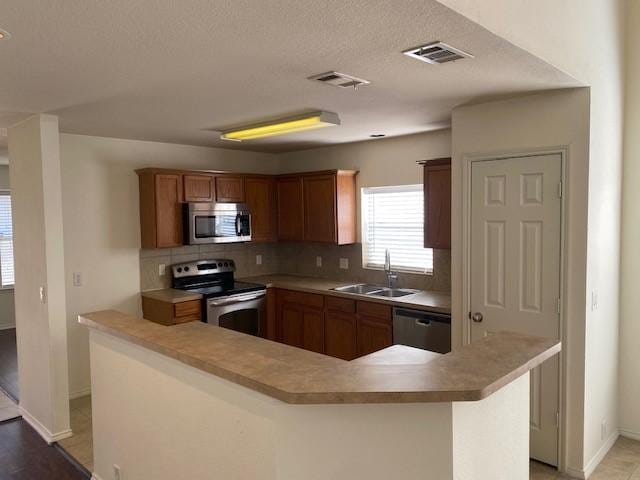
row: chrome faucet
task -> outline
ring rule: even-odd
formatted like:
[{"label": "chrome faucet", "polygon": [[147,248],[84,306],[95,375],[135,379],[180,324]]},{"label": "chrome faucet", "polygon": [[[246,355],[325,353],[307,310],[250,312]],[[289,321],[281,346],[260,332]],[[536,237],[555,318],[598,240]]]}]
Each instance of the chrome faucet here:
[{"label": "chrome faucet", "polygon": [[392,271],[391,266],[391,260],[390,253],[389,249],[385,249],[385,259],[384,270],[387,276],[388,280],[388,288],[394,288],[394,283],[398,277],[396,273]]}]

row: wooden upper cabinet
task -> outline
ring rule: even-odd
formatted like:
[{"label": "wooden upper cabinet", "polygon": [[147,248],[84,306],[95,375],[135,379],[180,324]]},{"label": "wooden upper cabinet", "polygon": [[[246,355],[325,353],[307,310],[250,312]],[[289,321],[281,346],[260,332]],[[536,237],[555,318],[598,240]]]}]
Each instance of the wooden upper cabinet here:
[{"label": "wooden upper cabinet", "polygon": [[267,241],[275,241],[277,237],[276,196],[276,184],[275,179],[268,177],[246,177],[244,181],[245,200],[250,210],[251,214],[252,241],[262,242]]},{"label": "wooden upper cabinet", "polygon": [[304,241],[337,243],[336,203],[336,175],[315,175],[303,177],[304,205]]},{"label": "wooden upper cabinet", "polygon": [[215,181],[216,201],[224,203],[240,203],[245,202],[244,180],[242,176],[228,176],[216,176]]},{"label": "wooden upper cabinet", "polygon": [[303,240],[304,236],[303,179],[297,175],[296,177],[280,177],[277,181],[277,223],[278,239],[283,240]]},{"label": "wooden upper cabinet", "polygon": [[174,247],[182,245],[182,217],[183,185],[182,174],[157,173],[149,170],[138,171],[139,177],[140,212],[141,226],[141,240],[142,248],[163,248]]},{"label": "wooden upper cabinet", "polygon": [[451,159],[439,159],[426,162],[424,166],[424,210],[425,214],[424,231],[424,248],[451,249]]},{"label": "wooden upper cabinet", "polygon": [[215,200],[214,177],[210,175],[192,174],[183,174],[184,196],[184,202],[211,202]]},{"label": "wooden upper cabinet", "polygon": [[331,171],[330,172],[312,173],[278,178],[278,230],[280,239],[332,243],[340,245],[356,243],[356,190],[355,179],[356,171]]}]

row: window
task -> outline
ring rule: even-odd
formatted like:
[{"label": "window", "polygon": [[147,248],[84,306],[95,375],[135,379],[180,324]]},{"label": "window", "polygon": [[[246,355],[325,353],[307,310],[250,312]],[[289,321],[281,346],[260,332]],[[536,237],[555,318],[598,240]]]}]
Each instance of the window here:
[{"label": "window", "polygon": [[390,249],[392,270],[416,273],[433,273],[433,250],[424,248],[424,214],[423,185],[408,185],[403,186],[362,188],[362,216],[363,268],[380,269],[384,267],[385,249]]},{"label": "window", "polygon": [[14,286],[14,266],[13,251],[12,222],[11,199],[9,192],[0,192],[0,277],[1,287],[5,288]]}]

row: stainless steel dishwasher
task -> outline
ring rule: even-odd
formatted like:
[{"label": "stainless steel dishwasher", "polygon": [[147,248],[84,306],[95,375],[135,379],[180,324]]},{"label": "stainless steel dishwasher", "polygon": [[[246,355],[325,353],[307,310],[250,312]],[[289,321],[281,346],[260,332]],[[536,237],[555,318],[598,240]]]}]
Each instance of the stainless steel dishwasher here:
[{"label": "stainless steel dishwasher", "polygon": [[447,353],[451,351],[451,318],[450,314],[413,310],[400,307],[394,307],[393,312],[393,332],[394,344],[405,345],[440,353]]}]

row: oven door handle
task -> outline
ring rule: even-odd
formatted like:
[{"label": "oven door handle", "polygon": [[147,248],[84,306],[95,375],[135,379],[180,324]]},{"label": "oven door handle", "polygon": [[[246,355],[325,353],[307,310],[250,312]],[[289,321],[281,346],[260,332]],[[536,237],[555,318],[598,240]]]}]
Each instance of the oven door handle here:
[{"label": "oven door handle", "polygon": [[256,300],[265,296],[266,294],[264,291],[259,293],[250,295],[237,296],[226,299],[214,300],[209,300],[209,306],[221,306],[233,304],[248,301]]}]

